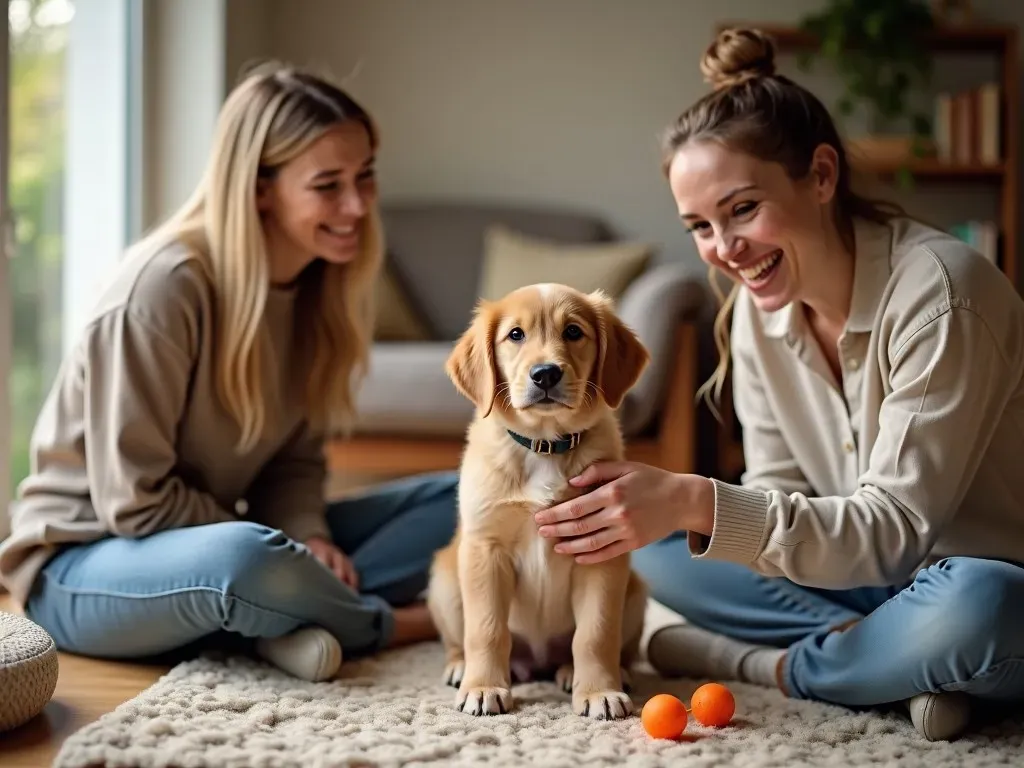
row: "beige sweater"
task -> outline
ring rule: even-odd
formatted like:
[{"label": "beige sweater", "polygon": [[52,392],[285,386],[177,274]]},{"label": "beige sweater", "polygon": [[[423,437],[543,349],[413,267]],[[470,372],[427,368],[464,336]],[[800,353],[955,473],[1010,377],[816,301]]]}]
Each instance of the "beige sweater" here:
[{"label": "beige sweater", "polygon": [[739,562],[767,576],[783,576],[800,583],[829,588],[901,583],[922,566],[952,555],[1024,560],[1024,303],[1000,270],[952,236],[909,221],[898,221],[892,229],[861,221],[856,228],[857,261],[850,315],[839,344],[841,377],[833,375],[799,308],[793,305],[773,314],[760,313],[745,291],[737,298],[733,326],[735,408],[743,427],[747,470],[741,487],[718,482],[713,536],[690,536],[691,550],[706,557]]},{"label": "beige sweater", "polygon": [[263,379],[268,405],[269,428],[255,448],[241,455],[234,450],[240,432],[216,398],[212,290],[197,260],[182,248],[168,248],[154,255],[126,259],[98,303],[81,336],[65,360],[39,416],[32,440],[33,467],[11,509],[12,534],[0,547],[0,580],[22,605],[41,567],[62,545],[93,541],[109,536],[140,537],[167,529],[242,519],[265,523],[299,539],[327,533],[323,501],[324,463],[321,440],[305,428],[298,387],[290,385],[294,290],[274,289],[269,297],[265,316],[271,339]]}]

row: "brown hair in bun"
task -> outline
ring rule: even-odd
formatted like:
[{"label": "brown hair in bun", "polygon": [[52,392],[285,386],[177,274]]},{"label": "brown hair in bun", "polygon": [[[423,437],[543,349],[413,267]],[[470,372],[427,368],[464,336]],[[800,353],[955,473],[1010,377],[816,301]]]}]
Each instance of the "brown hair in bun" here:
[{"label": "brown hair in bun", "polygon": [[721,32],[706,50],[700,62],[700,67],[705,79],[716,90],[730,87],[756,77],[769,77],[775,74],[775,46],[771,38],[758,30],[744,29],[732,29]]},{"label": "brown hair in bun", "polygon": [[[839,229],[852,247],[851,223],[854,216],[883,222],[904,212],[897,206],[879,203],[860,196],[852,189],[847,155],[835,125],[826,107],[809,91],[775,70],[775,42],[761,30],[740,28],[722,31],[703,54],[700,63],[701,72],[714,89],[682,112],[664,134],[663,172],[667,175],[673,159],[689,142],[712,141],[767,162],[779,163],[792,180],[801,180],[808,175],[817,148],[824,144],[832,147],[838,156],[838,176],[834,205]],[[718,289],[713,268],[709,279],[722,305],[713,327],[720,358],[715,374],[700,390],[706,396],[712,388],[717,400],[723,386],[729,363],[729,316],[738,288],[735,284],[727,296]]]}]

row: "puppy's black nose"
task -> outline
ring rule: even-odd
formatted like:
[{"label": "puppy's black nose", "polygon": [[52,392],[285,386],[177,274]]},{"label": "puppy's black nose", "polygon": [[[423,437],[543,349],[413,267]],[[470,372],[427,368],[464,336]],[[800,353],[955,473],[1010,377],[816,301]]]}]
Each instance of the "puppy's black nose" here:
[{"label": "puppy's black nose", "polygon": [[552,388],[559,382],[562,377],[562,370],[558,365],[547,363],[535,365],[530,369],[530,376],[533,382],[539,387],[545,390]]}]

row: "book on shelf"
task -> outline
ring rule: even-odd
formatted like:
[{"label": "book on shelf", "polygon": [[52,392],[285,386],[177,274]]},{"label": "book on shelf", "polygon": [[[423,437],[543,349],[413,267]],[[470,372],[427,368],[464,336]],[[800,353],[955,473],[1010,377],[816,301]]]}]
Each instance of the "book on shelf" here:
[{"label": "book on shelf", "polygon": [[1002,162],[1001,139],[1001,89],[997,82],[987,82],[976,87],[957,91],[940,93],[936,96],[933,132],[937,159],[942,162],[960,165],[997,165]]},{"label": "book on shelf", "polygon": [[964,241],[992,263],[998,264],[998,252],[999,230],[998,226],[994,221],[980,220],[970,220],[953,225],[949,231],[952,235]]}]

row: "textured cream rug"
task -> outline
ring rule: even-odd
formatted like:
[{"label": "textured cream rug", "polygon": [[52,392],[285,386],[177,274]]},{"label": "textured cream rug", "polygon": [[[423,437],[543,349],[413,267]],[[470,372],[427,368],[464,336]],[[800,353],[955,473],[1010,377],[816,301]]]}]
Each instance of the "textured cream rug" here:
[{"label": "textured cream rug", "polygon": [[[67,739],[54,764],[59,768],[97,766],[151,768],[248,768],[344,766],[473,766],[556,768],[560,766],[747,766],[756,768],[806,766],[965,766],[1024,765],[1024,723],[1013,721],[989,725],[954,743],[929,743],[918,737],[904,714],[860,712],[783,698],[779,693],[752,686],[730,684],[738,702],[734,724],[718,731],[691,723],[680,742],[650,739],[636,717],[616,722],[591,721],[572,714],[568,696],[547,682],[515,687],[516,709],[509,715],[475,718],[453,710],[454,690],[441,684],[443,657],[439,644],[426,644],[347,664],[337,682],[308,684],[245,657],[207,658],[181,663],[149,689]],[[642,669],[634,675],[636,711],[653,693],[670,692],[687,701],[700,681],[665,681]]]}]

